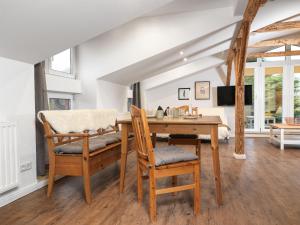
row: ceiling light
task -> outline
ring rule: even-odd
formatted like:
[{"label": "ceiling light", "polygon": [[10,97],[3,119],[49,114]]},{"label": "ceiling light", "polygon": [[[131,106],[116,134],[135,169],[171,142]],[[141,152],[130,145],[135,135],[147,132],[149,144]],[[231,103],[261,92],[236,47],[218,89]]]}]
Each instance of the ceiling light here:
[{"label": "ceiling light", "polygon": [[182,60],[186,62],[188,59],[186,57]]},{"label": "ceiling light", "polygon": [[180,51],[180,55],[183,55],[185,53],[182,51]]}]

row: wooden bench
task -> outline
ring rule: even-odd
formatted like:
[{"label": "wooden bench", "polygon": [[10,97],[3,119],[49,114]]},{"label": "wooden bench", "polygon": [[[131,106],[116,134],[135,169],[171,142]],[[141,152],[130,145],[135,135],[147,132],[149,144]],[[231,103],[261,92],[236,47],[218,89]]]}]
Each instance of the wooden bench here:
[{"label": "wooden bench", "polygon": [[[64,134],[56,132],[43,114],[41,113],[40,118],[43,125],[48,147],[49,161],[49,168],[48,187],[47,196],[49,197],[52,195],[55,175],[70,176],[83,176],[84,188],[86,202],[90,204],[92,200],[90,177],[107,166],[119,160],[121,156],[121,137],[118,137],[118,126],[116,125],[108,130],[100,129],[93,134],[86,130],[81,133],[68,133]],[[129,136],[128,148],[133,150],[133,138]],[[66,151],[68,146],[76,150],[75,153],[69,150],[66,154],[64,151],[64,147]],[[106,143],[108,138],[110,143],[106,144]],[[80,147],[80,151],[78,153],[78,147]],[[102,146],[104,142],[106,146]]]}]

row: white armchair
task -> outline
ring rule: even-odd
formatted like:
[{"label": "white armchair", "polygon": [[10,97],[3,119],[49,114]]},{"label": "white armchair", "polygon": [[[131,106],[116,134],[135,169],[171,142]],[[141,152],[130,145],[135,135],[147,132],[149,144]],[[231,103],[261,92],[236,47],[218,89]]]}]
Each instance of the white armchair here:
[{"label": "white armchair", "polygon": [[[221,107],[212,107],[210,108],[198,108],[198,113],[203,115],[204,116],[215,116],[217,115],[221,117],[222,123],[223,124],[219,125],[218,132],[218,136],[219,140],[224,140],[228,141],[230,136],[230,132],[231,130],[229,126],[228,125],[228,121],[225,113],[225,109]],[[199,135],[199,138],[208,140],[210,139],[210,135]]]}]

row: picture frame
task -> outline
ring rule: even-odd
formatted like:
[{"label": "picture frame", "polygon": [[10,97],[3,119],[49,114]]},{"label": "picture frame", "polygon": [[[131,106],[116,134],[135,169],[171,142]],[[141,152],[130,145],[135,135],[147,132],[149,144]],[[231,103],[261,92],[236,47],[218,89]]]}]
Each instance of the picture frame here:
[{"label": "picture frame", "polygon": [[195,84],[195,100],[210,100],[210,81],[196,81]]},{"label": "picture frame", "polygon": [[192,89],[188,88],[178,88],[178,100],[190,100],[190,90]]}]

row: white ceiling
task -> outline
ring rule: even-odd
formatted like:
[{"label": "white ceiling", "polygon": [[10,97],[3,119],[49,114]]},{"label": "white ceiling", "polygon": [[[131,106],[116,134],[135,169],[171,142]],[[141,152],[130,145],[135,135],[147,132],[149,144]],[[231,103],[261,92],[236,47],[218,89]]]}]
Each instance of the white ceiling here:
[{"label": "white ceiling", "polygon": [[150,11],[163,6],[172,0],[84,0],[79,1],[71,0],[0,0],[0,27],[1,31],[0,40],[0,56],[30,63],[35,63],[63,50],[81,43],[89,39],[130,21]]},{"label": "white ceiling", "polygon": [[175,0],[170,3],[162,7],[147,14],[145,15],[148,16],[159,16],[176,13],[180,13],[192,11],[202,11],[210,9],[221,8],[232,6],[234,1],[237,1],[235,0]]},{"label": "white ceiling", "polygon": [[[35,63],[63,50],[76,45],[84,45],[88,46],[85,50],[92,50],[95,54],[102,51],[102,57],[95,57],[92,53],[97,67],[93,79],[101,78],[113,82],[126,85],[135,82],[162,75],[177,68],[182,68],[187,64],[191,64],[204,58],[220,55],[225,57],[231,41],[237,28],[248,0],[126,0],[87,0],[83,1],[65,0],[0,0],[0,56],[30,63]],[[299,14],[300,0],[277,0],[268,2],[259,11],[252,25],[252,31],[288,17]],[[250,35],[250,44],[263,40],[290,35],[299,35],[299,30]],[[120,49],[126,50],[130,46],[130,51],[134,50],[133,56],[120,54]],[[190,59],[186,62],[182,61],[183,56],[178,54],[182,49],[186,52],[184,56]],[[101,48],[93,49],[93,42],[98,42]],[[173,41],[174,45],[163,42],[163,38]],[[88,59],[87,67],[91,71],[90,67],[93,59]],[[154,43],[149,43],[152,37],[158,37]],[[250,49],[250,51],[260,51],[263,49]],[[192,21],[186,19],[193,14]],[[111,67],[112,61],[117,65]],[[165,23],[170,25],[161,26]],[[145,23],[143,27],[138,26]]]},{"label": "white ceiling", "polygon": [[[232,21],[228,20],[224,27],[204,36],[200,36],[196,39],[173,48],[156,55],[140,61],[133,64],[107,74],[106,76],[101,76],[101,79],[125,85],[127,85],[133,82],[142,81],[146,83],[150,80],[157,78],[157,85],[162,82],[160,81],[168,71],[172,71],[177,68],[183,68],[187,65],[193,65],[198,59],[216,55],[226,57],[225,52],[229,49],[231,40],[237,27],[239,20],[232,24]],[[247,1],[242,0],[234,1],[202,0],[192,0],[184,1],[176,0],[161,8],[147,14],[149,16],[156,16],[163,20],[169,14],[177,14],[183,15],[191,11],[200,11],[204,13],[213,8],[218,8],[231,6],[234,10],[233,16],[243,12],[246,6]],[[278,0],[267,2],[259,11],[250,29],[255,30],[265,26],[295,15],[299,13],[300,5],[300,0]],[[288,30],[290,31],[275,32],[256,34],[251,34],[249,44],[253,44],[259,41],[299,34],[299,30]],[[209,23],[213,20],[220,20],[221,14],[220,16],[212,18],[208,14],[205,20],[194,21],[198,24],[199,29],[203,28],[202,22]],[[261,52],[271,50],[272,48],[249,49],[249,52]],[[188,61],[182,61],[183,57],[178,54],[181,49],[184,49],[184,57],[188,57]],[[187,27],[182,27],[182,31],[187,32]],[[174,79],[178,79],[174,75]]]}]

